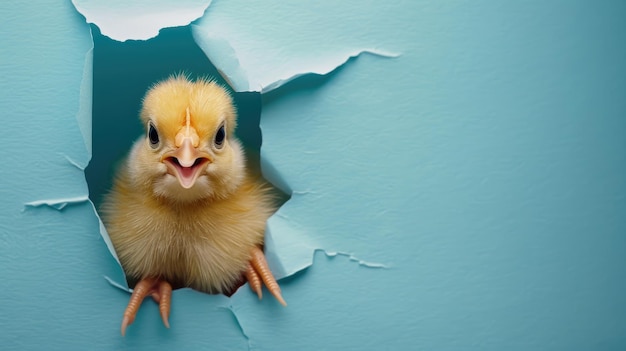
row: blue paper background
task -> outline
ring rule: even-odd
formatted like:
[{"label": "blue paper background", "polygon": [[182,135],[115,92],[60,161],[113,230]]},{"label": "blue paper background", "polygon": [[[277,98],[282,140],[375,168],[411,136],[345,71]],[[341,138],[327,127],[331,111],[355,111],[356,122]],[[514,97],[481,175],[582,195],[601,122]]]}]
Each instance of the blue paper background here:
[{"label": "blue paper background", "polygon": [[[83,69],[92,65],[90,28],[69,2],[33,2],[0,4],[0,109],[3,135],[0,197],[0,339],[3,349],[322,349],[513,349],[626,350],[626,50],[626,5],[619,1],[535,1],[512,4],[489,1],[456,4],[431,1],[363,5],[352,18],[349,11],[338,11],[346,23],[367,27],[378,47],[402,54],[393,59],[363,54],[327,76],[305,76],[263,96],[261,123],[266,168],[295,194],[271,222],[269,238],[276,247],[275,261],[292,268],[313,257],[313,266],[281,281],[288,308],[283,308],[270,298],[259,302],[246,286],[231,298],[181,290],[174,293],[170,331],[162,326],[154,303],[146,302],[125,339],[119,336],[119,325],[128,294],[107,284],[104,275],[120,280],[120,271],[101,237],[91,203],[79,200],[61,209],[24,206],[31,201],[80,199],[88,193],[82,170],[89,161],[89,138],[83,138],[76,114],[90,110],[89,76],[83,78]],[[253,26],[261,35],[264,27],[283,32],[285,37],[274,37],[275,45],[289,55],[290,27],[317,29],[329,9],[309,9],[310,22],[287,21],[285,15],[259,6]],[[343,29],[334,34],[339,43],[358,36]],[[226,3],[217,1],[207,21]],[[330,257],[323,252],[347,254]]]}]

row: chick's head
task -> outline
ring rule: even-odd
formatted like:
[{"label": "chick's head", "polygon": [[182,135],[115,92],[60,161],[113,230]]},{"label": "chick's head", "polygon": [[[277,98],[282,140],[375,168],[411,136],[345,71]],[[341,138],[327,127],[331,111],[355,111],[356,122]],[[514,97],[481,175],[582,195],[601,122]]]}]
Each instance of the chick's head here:
[{"label": "chick's head", "polygon": [[157,84],[149,90],[144,98],[140,118],[145,126],[146,134],[135,145],[128,160],[131,176],[138,186],[148,187],[157,196],[176,201],[193,201],[201,199],[224,198],[234,191],[243,181],[245,159],[240,145],[234,134],[236,123],[236,114],[231,97],[227,91],[214,82],[203,79],[192,81],[182,76],[175,76]]}]

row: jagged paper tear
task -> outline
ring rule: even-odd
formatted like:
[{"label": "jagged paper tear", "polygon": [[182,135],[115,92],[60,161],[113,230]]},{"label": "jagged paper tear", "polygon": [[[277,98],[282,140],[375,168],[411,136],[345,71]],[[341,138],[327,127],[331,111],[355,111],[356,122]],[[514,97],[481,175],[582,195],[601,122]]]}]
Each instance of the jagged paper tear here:
[{"label": "jagged paper tear", "polygon": [[92,23],[98,26],[103,34],[117,41],[136,40],[145,40],[157,36],[161,29],[169,27],[184,26],[201,17],[210,4],[211,0],[181,0],[177,1],[169,0],[154,1],[146,0],[129,2],[120,0],[108,1],[98,1],[72,0],[73,5],[86,19],[88,23]]},{"label": "jagged paper tear", "polygon": [[36,207],[47,206],[55,209],[59,211],[70,205],[82,203],[89,201],[88,194],[65,198],[49,199],[36,200],[25,203],[25,208],[31,208]]},{"label": "jagged paper tear", "polygon": [[252,91],[267,93],[280,87],[289,82],[302,76],[310,74],[325,75],[333,71],[345,63],[350,59],[366,53],[384,57],[397,57],[398,54],[375,49],[366,48],[342,53],[330,53],[312,62],[304,63],[300,62],[290,65],[256,65],[255,59],[247,58],[240,59],[234,47],[223,37],[204,31],[203,27],[196,25],[192,25],[192,31],[194,39],[211,61],[218,69],[225,79],[230,83],[234,90],[239,92]]}]

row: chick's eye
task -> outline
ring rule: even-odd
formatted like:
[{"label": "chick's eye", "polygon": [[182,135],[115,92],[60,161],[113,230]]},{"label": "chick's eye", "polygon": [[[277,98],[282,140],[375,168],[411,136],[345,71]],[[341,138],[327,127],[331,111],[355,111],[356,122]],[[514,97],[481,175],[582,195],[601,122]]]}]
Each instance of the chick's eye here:
[{"label": "chick's eye", "polygon": [[156,148],[158,146],[159,142],[159,138],[158,133],[156,129],[152,123],[150,123],[149,126],[148,137],[152,148]]},{"label": "chick's eye", "polygon": [[223,147],[225,138],[225,132],[223,124],[218,130],[215,136],[214,145],[215,143],[216,148],[220,149]]}]

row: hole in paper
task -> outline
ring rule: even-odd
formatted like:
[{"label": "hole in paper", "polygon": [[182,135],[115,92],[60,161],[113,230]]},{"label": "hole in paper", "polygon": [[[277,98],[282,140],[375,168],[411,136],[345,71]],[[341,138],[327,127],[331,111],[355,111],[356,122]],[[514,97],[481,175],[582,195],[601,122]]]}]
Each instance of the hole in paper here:
[{"label": "hole in paper", "polygon": [[[92,159],[85,171],[86,177],[89,187],[89,196],[98,209],[103,199],[103,195],[110,189],[115,171],[137,138],[145,134],[145,130],[138,117],[142,99],[146,92],[154,83],[164,79],[175,73],[185,72],[192,80],[201,77],[210,77],[231,91],[238,114],[238,122],[236,133],[244,147],[253,173],[260,172],[260,160],[261,132],[259,126],[261,107],[261,94],[251,92],[235,94],[194,41],[189,27],[181,27],[162,29],[157,37],[144,41],[130,41],[119,42],[102,35],[96,26],[92,25],[94,46],[93,73],[93,82]],[[276,189],[281,206],[288,199],[287,195]]]}]

